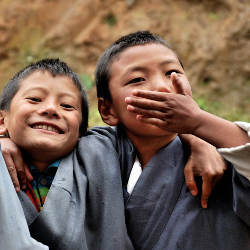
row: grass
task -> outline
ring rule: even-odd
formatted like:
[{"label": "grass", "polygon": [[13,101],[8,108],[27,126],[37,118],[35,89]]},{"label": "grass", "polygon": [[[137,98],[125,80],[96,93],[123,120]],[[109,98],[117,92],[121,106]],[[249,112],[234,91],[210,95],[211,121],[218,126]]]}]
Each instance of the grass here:
[{"label": "grass", "polygon": [[221,117],[228,120],[233,121],[243,121],[250,122],[250,118],[245,109],[238,107],[240,108],[230,108],[230,110],[225,109],[224,105],[218,101],[214,102],[210,100],[204,96],[200,95],[202,96],[194,96],[195,101],[197,102],[201,109]]}]

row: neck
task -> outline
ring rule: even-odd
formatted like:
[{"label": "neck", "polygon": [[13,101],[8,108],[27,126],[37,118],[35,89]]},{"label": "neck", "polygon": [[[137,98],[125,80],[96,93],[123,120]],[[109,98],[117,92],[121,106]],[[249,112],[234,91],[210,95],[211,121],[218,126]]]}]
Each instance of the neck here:
[{"label": "neck", "polygon": [[34,166],[41,172],[45,171],[50,164],[57,160],[57,159],[50,157],[43,157],[43,160],[41,160],[41,154],[37,156],[33,154],[32,155],[30,154],[25,153],[25,158],[29,160],[27,161]]},{"label": "neck", "polygon": [[177,135],[178,134],[173,134],[166,136],[161,136],[152,138],[150,137],[139,137],[139,138],[130,134],[131,135],[128,134],[129,139],[130,139],[136,148],[138,152],[139,155],[138,155],[142,168],[144,168],[149,161],[161,148],[165,146],[173,140]]}]

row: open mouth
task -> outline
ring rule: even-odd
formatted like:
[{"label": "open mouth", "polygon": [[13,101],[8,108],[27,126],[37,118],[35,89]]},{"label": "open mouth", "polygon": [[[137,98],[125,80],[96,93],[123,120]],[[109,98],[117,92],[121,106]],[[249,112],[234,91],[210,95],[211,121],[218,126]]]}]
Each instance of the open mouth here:
[{"label": "open mouth", "polygon": [[64,133],[61,129],[54,125],[41,123],[38,123],[30,125],[31,128],[36,129],[40,129],[50,131],[55,133],[62,134]]}]

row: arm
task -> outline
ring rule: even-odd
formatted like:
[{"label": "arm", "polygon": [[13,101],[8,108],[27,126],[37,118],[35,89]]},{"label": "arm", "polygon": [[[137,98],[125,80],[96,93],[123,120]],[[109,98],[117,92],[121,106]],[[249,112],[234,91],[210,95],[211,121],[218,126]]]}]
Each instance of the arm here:
[{"label": "arm", "polygon": [[178,77],[176,73],[172,73],[171,76],[172,82],[178,94],[151,91],[135,90],[132,96],[125,99],[128,105],[128,110],[137,114],[137,119],[149,123],[153,124],[169,131],[185,134],[192,134],[212,144],[217,147],[233,147],[245,144],[250,142],[247,133],[232,122],[223,119],[200,109],[191,96],[191,92],[187,90],[188,83],[184,83],[180,77]]},{"label": "arm", "polygon": [[[224,158],[233,164],[237,172],[244,176],[245,177],[250,181],[250,170],[249,166],[250,162],[250,143],[247,143],[247,144],[236,147],[230,148],[219,148],[218,151]],[[249,139],[250,137],[250,123],[242,122],[235,122],[241,129],[245,130],[248,135]]]}]

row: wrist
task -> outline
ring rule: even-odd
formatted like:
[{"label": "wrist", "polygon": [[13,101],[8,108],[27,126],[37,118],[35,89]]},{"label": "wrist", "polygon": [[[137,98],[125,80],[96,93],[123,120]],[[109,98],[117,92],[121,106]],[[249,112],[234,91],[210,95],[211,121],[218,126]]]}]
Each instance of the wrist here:
[{"label": "wrist", "polygon": [[188,145],[192,152],[200,151],[204,151],[204,149],[203,147],[207,148],[209,144],[212,148],[212,145],[199,138],[194,135],[188,134],[181,134],[180,136],[183,142]]}]

